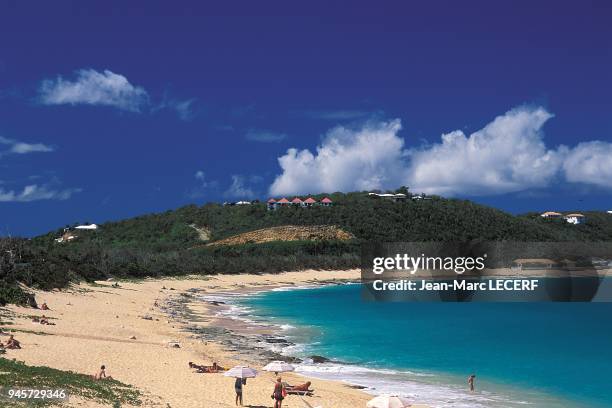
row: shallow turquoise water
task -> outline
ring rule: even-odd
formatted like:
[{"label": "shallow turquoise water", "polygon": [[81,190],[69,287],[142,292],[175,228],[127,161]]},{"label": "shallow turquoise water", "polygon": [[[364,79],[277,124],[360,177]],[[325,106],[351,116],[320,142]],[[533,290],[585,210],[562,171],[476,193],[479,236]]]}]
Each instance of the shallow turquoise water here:
[{"label": "shallow turquoise water", "polygon": [[[398,370],[398,375],[369,373],[371,381],[385,377],[387,383],[378,385],[378,390],[412,393],[422,399],[437,398],[456,390],[457,394],[448,406],[511,406],[504,399],[541,407],[574,406],[597,407],[612,406],[612,346],[612,303],[384,303],[362,302],[360,285],[346,285],[309,289],[269,292],[250,297],[243,302],[262,318],[295,327],[285,333],[291,340],[306,345],[298,354],[315,354],[330,357],[362,367]],[[471,372],[477,375],[477,387],[480,393],[474,396],[460,394],[465,387],[465,379]],[[355,377],[349,368],[336,373],[350,380],[368,381],[367,376]],[[491,399],[493,395],[502,395],[501,400]]]}]

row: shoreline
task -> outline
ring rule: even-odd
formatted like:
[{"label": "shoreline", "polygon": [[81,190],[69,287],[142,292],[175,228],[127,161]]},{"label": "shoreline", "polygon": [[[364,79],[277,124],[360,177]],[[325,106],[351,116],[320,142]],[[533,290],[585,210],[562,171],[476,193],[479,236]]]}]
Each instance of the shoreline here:
[{"label": "shoreline", "polygon": [[[142,391],[144,406],[159,407],[199,407],[203,406],[228,407],[234,406],[233,380],[218,374],[195,374],[187,366],[188,361],[209,365],[216,362],[226,367],[246,363],[260,370],[263,362],[253,361],[251,353],[223,343],[215,313],[219,305],[202,302],[192,297],[197,292],[215,295],[248,291],[257,291],[308,284],[317,285],[358,280],[360,271],[356,270],[344,271],[309,271],[254,275],[219,275],[170,279],[147,279],[138,282],[112,281],[73,285],[70,289],[50,292],[35,291],[39,304],[46,302],[52,310],[46,311],[14,306],[6,307],[13,315],[13,324],[5,328],[13,331],[24,347],[20,350],[8,350],[4,357],[18,360],[30,365],[40,365],[92,375],[101,364],[105,364],[109,375]],[[314,397],[308,397],[308,402],[314,406],[345,408],[363,406],[372,396],[342,382],[309,377],[315,389]],[[250,379],[245,389],[245,406],[271,406],[270,397],[273,373],[260,372],[257,378]],[[31,322],[31,315],[53,318],[54,326],[45,326]],[[282,378],[292,384],[304,382],[304,376],[294,373],[285,373]],[[76,400],[68,402],[67,406],[97,406],[93,403]],[[230,333],[238,329],[225,320],[223,329]],[[289,396],[290,405],[297,405],[298,397]],[[198,337],[208,330],[207,337],[203,339]],[[176,343],[180,348],[171,347]]]},{"label": "shoreline", "polygon": [[[255,314],[246,318],[247,323],[253,318],[257,324],[262,321],[267,326],[278,328],[289,325],[288,332],[279,336],[288,339],[290,346],[304,345],[308,351],[280,355],[296,365],[296,373],[307,377],[335,381],[341,381],[356,389],[360,389],[373,396],[388,393],[407,396],[417,402],[425,401],[432,406],[446,406],[449,401],[454,401],[457,407],[480,407],[497,406],[514,406],[546,404],[551,407],[572,406],[582,406],[580,400],[567,398],[549,390],[532,387],[526,389],[521,385],[492,380],[480,382],[481,390],[475,395],[469,395],[462,386],[464,378],[450,372],[401,368],[390,365],[378,366],[343,360],[341,356],[323,354],[319,355],[314,350],[308,350],[310,340],[295,342],[295,337],[290,334],[291,330],[300,329],[300,325],[295,325],[290,319],[277,321],[273,309],[270,314],[258,315],[255,308]],[[336,283],[325,285],[313,285],[298,287],[277,288],[271,291],[318,290],[333,286],[339,286],[343,284]],[[241,299],[268,292],[271,290],[259,290],[244,294],[240,294],[236,303],[246,310],[252,310],[247,299],[246,306]],[[235,316],[239,321],[244,311],[237,310]],[[310,361],[313,353],[323,361]],[[347,281],[344,285],[353,283]]]},{"label": "shoreline", "polygon": [[[236,316],[238,306],[231,301],[271,291],[287,291],[359,283],[360,270],[344,271],[309,271],[254,275],[219,275],[170,279],[147,279],[140,281],[111,281],[74,285],[70,289],[50,292],[36,291],[37,300],[48,304],[52,310],[47,311],[11,306],[4,308],[15,314],[14,323],[5,328],[21,330],[14,334],[25,347],[21,350],[7,350],[6,358],[14,358],[30,365],[40,365],[92,375],[101,364],[106,364],[109,375],[142,391],[144,407],[234,407],[233,380],[218,374],[195,374],[188,367],[186,362],[209,365],[216,361],[224,367],[247,363],[258,370],[272,360],[285,360],[298,365],[296,372],[282,374],[283,380],[292,384],[311,381],[316,393],[307,400],[313,406],[345,408],[361,407],[376,394],[394,388],[402,380],[402,389],[416,390],[414,386],[430,384],[430,391],[413,392],[425,398],[412,398],[416,404],[436,404],[432,393],[447,399],[454,391],[452,383],[435,385],[418,379],[427,373],[376,367],[368,367],[336,360],[339,356],[322,356],[326,361],[310,364],[310,370],[303,370],[303,361],[282,353],[281,348],[295,346],[275,324],[262,316]],[[272,407],[269,394],[273,379],[272,373],[261,372],[258,378],[250,379],[245,389],[245,406]],[[54,327],[31,323],[31,315],[44,315],[52,319]],[[89,401],[85,405],[77,398],[66,406],[97,406]],[[289,406],[300,406],[298,397],[288,397]],[[375,383],[359,382],[365,378],[374,379]],[[383,383],[397,376],[395,384]],[[172,348],[175,341],[181,348]]]}]

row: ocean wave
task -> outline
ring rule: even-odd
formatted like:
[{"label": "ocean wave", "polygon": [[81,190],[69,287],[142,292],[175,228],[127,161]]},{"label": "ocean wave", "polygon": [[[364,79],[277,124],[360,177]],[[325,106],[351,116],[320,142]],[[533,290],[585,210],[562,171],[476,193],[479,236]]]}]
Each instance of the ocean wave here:
[{"label": "ocean wave", "polygon": [[305,289],[314,289],[319,288],[322,286],[320,285],[311,284],[309,285],[304,285],[284,286],[271,289],[270,290],[270,291],[275,292],[283,292],[296,290]]},{"label": "ocean wave", "polygon": [[[528,405],[558,407],[554,402],[541,404],[524,400],[519,392],[513,391],[496,393],[479,391],[474,393],[467,391],[465,384],[458,384],[456,379],[451,380],[437,374],[404,370],[398,370],[332,362],[314,364],[311,358],[304,358],[311,351],[316,342],[312,342],[311,336],[304,336],[305,328],[294,326],[285,322],[276,322],[273,316],[256,316],[256,310],[244,304],[243,300],[250,297],[264,295],[260,292],[248,294],[221,294],[201,296],[204,301],[222,301],[226,305],[216,314],[221,317],[242,321],[246,324],[274,328],[279,331],[277,337],[287,340],[289,343],[256,343],[259,347],[263,346],[270,351],[284,355],[303,358],[302,364],[296,364],[296,373],[307,377],[341,381],[354,386],[363,387],[363,391],[373,394],[398,394],[412,399],[416,402],[425,403],[433,408],[443,407],[448,408],[516,408]],[[320,285],[275,288],[273,291],[288,291],[292,290],[320,288]]]},{"label": "ocean wave", "polygon": [[426,403],[432,407],[474,408],[511,407],[516,407],[531,403],[504,395],[485,392],[472,393],[456,385],[440,384],[437,375],[419,372],[372,368],[362,366],[331,363],[312,364],[312,360],[306,360],[301,364],[296,365],[296,373],[309,377],[330,380],[341,381],[354,386],[364,387],[364,391],[374,395],[381,394],[395,394],[407,397],[417,402]]}]

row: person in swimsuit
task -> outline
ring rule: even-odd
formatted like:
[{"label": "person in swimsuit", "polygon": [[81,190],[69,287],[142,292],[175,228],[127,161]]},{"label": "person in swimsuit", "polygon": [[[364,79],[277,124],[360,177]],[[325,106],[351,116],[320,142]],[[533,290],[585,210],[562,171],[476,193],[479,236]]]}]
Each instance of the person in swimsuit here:
[{"label": "person in swimsuit", "polygon": [[105,369],[106,370],[105,364],[100,367],[100,369],[96,374],[92,375],[92,378],[97,381],[103,380],[105,379],[112,380],[112,378],[111,376],[107,376]]},{"label": "person in swimsuit", "polygon": [[196,372],[201,373],[208,373],[209,371],[207,366],[199,365],[192,362],[189,362],[189,367],[196,370]]},{"label": "person in swimsuit", "polygon": [[242,392],[243,380],[240,378],[236,378],[235,384],[236,400],[236,405],[240,405],[241,406],[243,405]]},{"label": "person in swimsuit", "polygon": [[14,335],[10,335],[8,340],[7,341],[6,348],[9,349],[21,349],[20,343],[18,340],[14,339]]},{"label": "person in swimsuit", "polygon": [[473,374],[469,376],[467,381],[469,388],[470,391],[473,392],[475,391],[474,382],[476,376]]},{"label": "person in swimsuit", "polygon": [[275,401],[274,406],[274,408],[282,408],[282,402],[284,398],[286,395],[286,391],[284,385],[283,385],[281,377],[278,377],[276,382],[275,384],[274,391],[272,395],[272,397]]}]

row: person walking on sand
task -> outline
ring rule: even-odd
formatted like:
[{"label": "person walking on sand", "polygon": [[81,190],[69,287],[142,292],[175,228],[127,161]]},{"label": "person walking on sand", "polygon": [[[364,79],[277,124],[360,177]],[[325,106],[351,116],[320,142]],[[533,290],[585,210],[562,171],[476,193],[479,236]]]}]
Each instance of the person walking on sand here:
[{"label": "person walking on sand", "polygon": [[473,392],[475,391],[474,382],[476,376],[477,375],[473,374],[468,377],[467,381],[469,388],[470,391]]},{"label": "person walking on sand", "polygon": [[282,408],[282,403],[283,399],[287,396],[286,390],[282,382],[282,381],[281,377],[278,377],[276,382],[272,396],[272,400],[273,398],[275,402],[274,404],[274,408]]},{"label": "person walking on sand", "polygon": [[243,384],[243,380],[240,378],[236,378],[235,384],[236,400],[236,405],[240,405],[241,406],[243,405],[242,390]]}]

